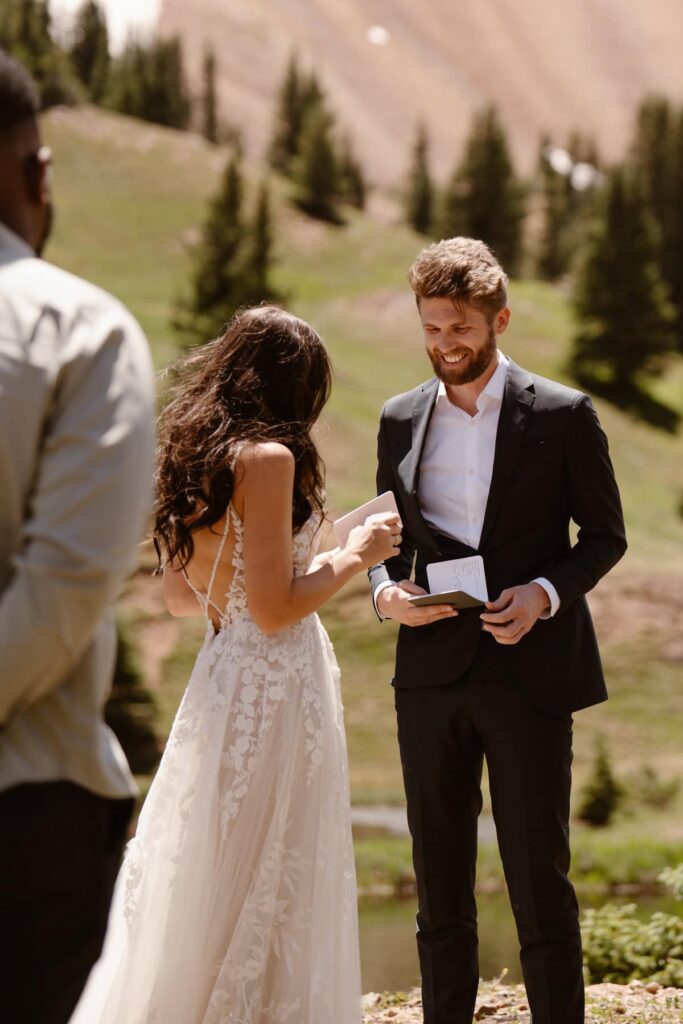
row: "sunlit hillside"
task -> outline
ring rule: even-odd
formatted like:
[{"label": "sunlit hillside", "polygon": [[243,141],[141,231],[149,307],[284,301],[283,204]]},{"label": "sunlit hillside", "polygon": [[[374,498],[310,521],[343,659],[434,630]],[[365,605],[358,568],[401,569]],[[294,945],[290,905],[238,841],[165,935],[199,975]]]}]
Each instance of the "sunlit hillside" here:
[{"label": "sunlit hillside", "polygon": [[683,95],[683,62],[680,57],[680,41],[683,36],[683,7],[678,0],[502,0],[430,0],[426,3],[398,0],[216,0],[163,0],[160,24],[164,32],[180,32],[196,86],[204,48],[212,44],[218,58],[223,115],[243,130],[251,152],[262,154],[268,135],[278,83],[291,50],[321,74],[344,126],[350,131],[374,181],[396,184],[403,175],[416,120],[422,117],[430,127],[438,173],[445,176],[454,162],[473,110],[491,100],[499,106],[520,164],[527,171],[535,158],[540,132],[548,132],[561,143],[574,128],[595,135],[605,156],[613,159],[625,145],[634,108],[645,92],[662,91],[679,100]]},{"label": "sunlit hillside", "polygon": [[[47,256],[115,292],[133,309],[148,333],[159,369],[172,360],[177,343],[169,324],[172,301],[187,286],[188,246],[196,237],[206,201],[222,165],[223,154],[194,137],[147,126],[87,108],[73,111],[56,110],[46,118],[45,129],[56,156],[57,233]],[[429,376],[405,273],[422,240],[405,227],[355,215],[342,228],[330,228],[308,220],[287,204],[285,183],[276,187],[277,283],[294,311],[311,320],[327,340],[336,367],[335,391],[319,435],[327,458],[331,503],[343,510],[372,495],[376,423],[383,399]],[[596,404],[611,442],[624,499],[631,544],[627,558],[592,597],[614,700],[582,716],[577,735],[577,773],[584,775],[597,732],[605,731],[624,773],[648,762],[667,775],[681,767],[680,731],[683,719],[680,679],[683,656],[679,625],[683,611],[683,531],[680,439],[636,422],[598,400]],[[400,799],[401,785],[394,735],[392,692],[389,687],[393,626],[376,623],[361,580],[324,612],[342,663],[354,793],[357,800]],[[162,611],[158,583],[143,571],[130,583],[124,613],[136,626],[149,681],[157,692],[167,727],[185,682],[202,627],[172,620]],[[512,287],[513,322],[504,347],[516,361],[543,374],[564,379],[571,327],[566,297],[557,288],[523,280]],[[682,362],[658,385],[660,396],[681,406]]]}]

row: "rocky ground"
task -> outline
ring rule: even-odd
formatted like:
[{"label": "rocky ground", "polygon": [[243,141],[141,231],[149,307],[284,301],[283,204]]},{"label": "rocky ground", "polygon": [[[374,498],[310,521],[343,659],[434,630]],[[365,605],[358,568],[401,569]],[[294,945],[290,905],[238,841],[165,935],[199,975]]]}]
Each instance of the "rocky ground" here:
[{"label": "rocky ground", "polygon": [[[683,990],[635,981],[627,985],[602,984],[589,986],[587,990],[586,1024],[683,1024]],[[505,985],[500,980],[481,984],[474,1019],[492,1024],[529,1024],[530,1018],[528,1005],[523,987]],[[406,994],[400,993],[394,995],[370,993],[364,997],[364,1024],[422,1024],[422,1011],[419,990],[414,990]]]}]

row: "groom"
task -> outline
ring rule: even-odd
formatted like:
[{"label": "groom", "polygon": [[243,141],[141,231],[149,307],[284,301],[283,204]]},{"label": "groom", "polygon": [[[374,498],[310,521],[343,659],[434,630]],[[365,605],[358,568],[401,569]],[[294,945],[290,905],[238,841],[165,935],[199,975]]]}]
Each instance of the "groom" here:
[{"label": "groom", "polygon": [[[582,1024],[585,1016],[577,900],[568,877],[572,712],[607,699],[591,616],[584,596],[615,564],[626,550],[621,504],[604,434],[588,396],[523,370],[500,352],[496,341],[510,323],[505,273],[484,242],[456,237],[430,246],[419,254],[409,275],[435,377],[409,392],[388,400],[382,412],[378,440],[378,492],[394,491],[403,522],[403,538],[396,556],[369,571],[377,614],[400,622],[394,680],[399,742],[418,890],[417,933],[425,1024],[471,1024],[479,979],[474,889],[481,772],[486,757],[497,836],[520,943],[522,968],[534,1024]],[[426,592],[428,564],[476,555],[483,558],[490,599],[485,608],[456,611],[449,606],[413,607],[409,597]],[[570,520],[578,526],[578,539],[571,545]]]}]

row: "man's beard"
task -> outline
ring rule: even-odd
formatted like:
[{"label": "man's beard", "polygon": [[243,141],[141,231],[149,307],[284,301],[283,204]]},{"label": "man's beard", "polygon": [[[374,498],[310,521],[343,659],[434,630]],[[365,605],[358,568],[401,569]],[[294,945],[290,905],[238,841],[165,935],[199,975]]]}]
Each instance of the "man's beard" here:
[{"label": "man's beard", "polygon": [[464,351],[468,353],[467,357],[459,364],[447,364],[437,353],[427,352],[437,377],[447,385],[460,385],[469,383],[479,378],[489,367],[496,354],[496,336],[492,326],[489,326],[489,332],[486,342],[480,351],[475,355],[465,346],[455,351]]}]

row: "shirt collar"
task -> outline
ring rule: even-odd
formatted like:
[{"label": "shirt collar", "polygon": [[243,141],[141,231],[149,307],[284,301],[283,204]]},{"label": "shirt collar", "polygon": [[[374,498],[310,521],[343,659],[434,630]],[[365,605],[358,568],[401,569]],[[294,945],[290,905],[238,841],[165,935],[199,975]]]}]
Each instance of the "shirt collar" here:
[{"label": "shirt collar", "polygon": [[[481,408],[490,401],[494,400],[502,403],[509,364],[509,359],[499,349],[497,353],[498,359],[498,364],[487,384],[479,396],[477,402],[477,407]],[[446,386],[443,381],[439,381],[437,396],[437,400],[444,398],[447,400]],[[481,401],[485,398],[484,402]]]},{"label": "shirt collar", "polygon": [[0,260],[9,262],[17,259],[26,258],[35,258],[36,254],[26,241],[10,229],[4,224],[0,222]]}]

